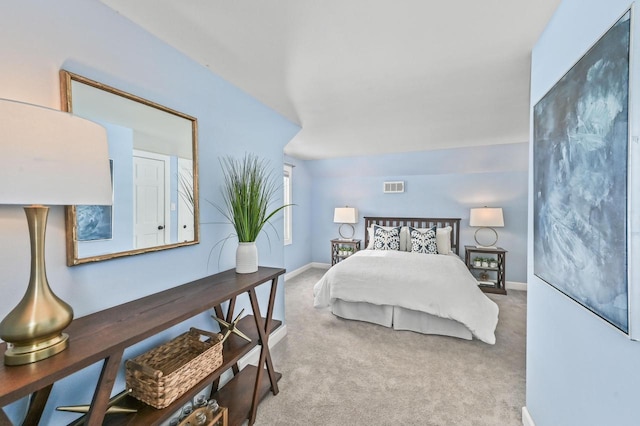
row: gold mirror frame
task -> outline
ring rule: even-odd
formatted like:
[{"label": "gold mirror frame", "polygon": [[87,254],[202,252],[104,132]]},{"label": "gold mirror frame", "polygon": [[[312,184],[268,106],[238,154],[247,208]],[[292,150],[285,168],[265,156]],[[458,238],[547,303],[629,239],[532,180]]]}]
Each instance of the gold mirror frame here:
[{"label": "gold mirror frame", "polygon": [[73,113],[72,82],[77,82],[138,103],[187,120],[191,121],[192,151],[193,199],[194,236],[193,240],[173,243],[103,254],[79,257],[77,232],[78,228],[76,212],[76,206],[66,206],[65,212],[67,260],[67,265],[71,266],[123,257],[192,245],[199,243],[199,195],[197,125],[197,119],[186,114],[176,111],[164,106],[120,90],[65,70],[60,70],[60,83],[62,110]]}]

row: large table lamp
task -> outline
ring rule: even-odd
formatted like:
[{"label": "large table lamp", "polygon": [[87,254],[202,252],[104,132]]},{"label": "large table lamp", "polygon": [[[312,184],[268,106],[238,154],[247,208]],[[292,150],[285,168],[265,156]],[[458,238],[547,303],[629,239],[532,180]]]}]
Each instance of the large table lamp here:
[{"label": "large table lamp", "polygon": [[[339,233],[342,239],[347,240],[351,240],[355,233],[353,225],[358,222],[358,212],[357,208],[349,207],[341,207],[339,208],[335,208],[334,213],[334,223],[340,223]],[[344,235],[343,226],[348,225],[351,229],[350,235]]]},{"label": "large table lamp", "polygon": [[[474,208],[470,209],[470,227],[479,227],[474,234],[474,238],[478,248],[496,248],[495,246],[498,240],[498,234],[494,227],[504,227],[504,221],[502,208],[494,208],[484,207],[482,208]],[[483,229],[487,229],[493,232],[495,236],[494,240],[488,244],[481,244],[478,240],[478,232]]]},{"label": "large table lamp", "polygon": [[73,309],[53,293],[47,280],[44,255],[46,222],[49,208],[44,205],[74,205],[79,204],[112,205],[112,193],[106,130],[97,124],[65,112],[10,100],[0,99],[0,205],[23,205],[27,219],[30,238],[31,254],[30,278],[25,295],[15,308],[0,323],[0,338],[7,343],[4,361],[6,365],[22,365],[42,360],[63,351],[68,345],[68,335],[62,332],[73,320]]}]

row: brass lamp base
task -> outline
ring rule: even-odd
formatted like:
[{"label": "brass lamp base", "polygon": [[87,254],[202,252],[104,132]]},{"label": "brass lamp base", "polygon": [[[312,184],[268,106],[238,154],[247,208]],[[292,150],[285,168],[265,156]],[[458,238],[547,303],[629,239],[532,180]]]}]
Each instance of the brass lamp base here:
[{"label": "brass lamp base", "polygon": [[68,335],[62,332],[60,335],[48,340],[34,344],[27,344],[23,345],[11,344],[5,353],[4,363],[9,366],[20,365],[36,362],[50,357],[65,350],[68,346]]},{"label": "brass lamp base", "polygon": [[68,345],[68,335],[61,332],[71,323],[73,316],[73,311],[71,307],[55,295],[51,289],[47,280],[45,267],[44,254],[45,233],[48,212],[48,208],[43,206],[31,206],[24,208],[27,217],[31,246],[31,269],[30,280],[24,296],[17,306],[0,322],[0,338],[7,342],[7,349],[5,353],[4,364],[14,366],[36,362],[52,356],[63,351]]}]

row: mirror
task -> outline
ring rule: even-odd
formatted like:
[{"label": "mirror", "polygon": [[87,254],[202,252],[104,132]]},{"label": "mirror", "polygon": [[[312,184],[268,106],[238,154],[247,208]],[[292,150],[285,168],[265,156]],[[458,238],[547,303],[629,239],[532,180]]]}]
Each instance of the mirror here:
[{"label": "mirror", "polygon": [[107,129],[113,188],[113,206],[67,206],[66,213],[67,262],[69,266],[195,244],[199,242],[198,216],[197,119],[171,109],[67,71],[60,70],[62,109],[100,124]]}]

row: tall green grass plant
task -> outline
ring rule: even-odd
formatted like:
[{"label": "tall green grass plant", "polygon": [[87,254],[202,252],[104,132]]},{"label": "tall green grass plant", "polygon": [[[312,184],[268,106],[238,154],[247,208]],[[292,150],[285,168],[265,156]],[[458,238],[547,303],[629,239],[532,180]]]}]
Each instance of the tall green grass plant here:
[{"label": "tall green grass plant", "polygon": [[255,242],[263,228],[275,214],[289,205],[284,205],[269,211],[270,204],[272,204],[277,191],[280,187],[267,161],[260,159],[255,154],[246,154],[243,158],[239,159],[228,156],[220,160],[224,176],[222,191],[224,206],[218,209],[235,229],[239,242]]}]

